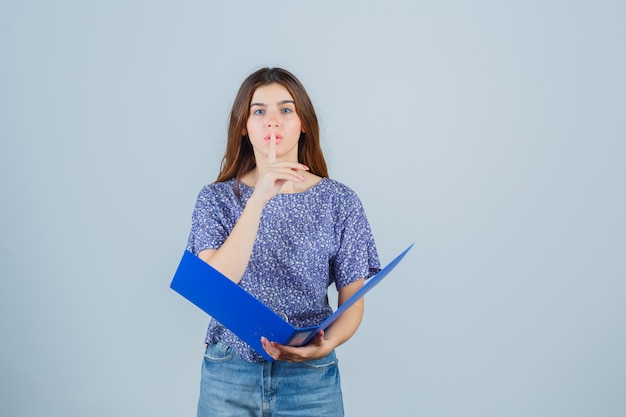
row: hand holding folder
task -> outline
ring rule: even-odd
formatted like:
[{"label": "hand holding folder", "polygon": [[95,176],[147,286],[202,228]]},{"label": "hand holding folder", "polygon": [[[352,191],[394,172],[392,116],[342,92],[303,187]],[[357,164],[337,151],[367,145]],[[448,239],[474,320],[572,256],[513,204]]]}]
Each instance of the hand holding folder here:
[{"label": "hand holding folder", "polygon": [[283,345],[296,346],[306,345],[321,330],[325,330],[336,321],[338,317],[380,282],[404,257],[414,245],[410,245],[387,265],[371,278],[330,316],[318,326],[303,328],[297,328],[290,324],[238,285],[189,251],[185,251],[170,286],[174,290],[218,321],[247,343],[267,360],[273,360],[262,347],[261,336]]}]

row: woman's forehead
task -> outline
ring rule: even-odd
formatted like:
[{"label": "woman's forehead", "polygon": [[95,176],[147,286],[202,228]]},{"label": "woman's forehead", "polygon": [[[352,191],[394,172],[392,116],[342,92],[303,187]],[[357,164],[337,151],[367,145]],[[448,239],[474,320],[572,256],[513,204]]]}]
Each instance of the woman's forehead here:
[{"label": "woman's forehead", "polygon": [[265,104],[273,104],[274,101],[279,102],[288,100],[293,101],[293,97],[285,87],[277,83],[271,83],[273,84],[264,85],[257,88],[254,92],[252,98],[252,102],[262,101]]}]

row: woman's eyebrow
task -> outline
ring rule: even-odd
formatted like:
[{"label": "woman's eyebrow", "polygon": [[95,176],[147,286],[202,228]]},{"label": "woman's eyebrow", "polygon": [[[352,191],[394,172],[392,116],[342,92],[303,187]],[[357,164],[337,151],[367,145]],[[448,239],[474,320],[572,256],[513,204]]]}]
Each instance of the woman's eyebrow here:
[{"label": "woman's eyebrow", "polygon": [[[295,105],[295,102],[292,100],[282,100],[277,103],[278,106],[290,103]],[[263,107],[267,107],[267,105],[263,103],[252,103],[251,102],[250,107],[258,106]]]}]

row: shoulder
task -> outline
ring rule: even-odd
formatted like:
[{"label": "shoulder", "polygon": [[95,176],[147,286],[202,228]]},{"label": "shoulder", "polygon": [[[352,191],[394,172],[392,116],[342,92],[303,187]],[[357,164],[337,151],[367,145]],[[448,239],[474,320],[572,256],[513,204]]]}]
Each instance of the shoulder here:
[{"label": "shoulder", "polygon": [[220,202],[235,202],[239,200],[243,189],[237,190],[238,183],[233,179],[222,182],[217,182],[205,185],[201,189],[198,194],[197,199],[198,203],[210,203],[214,204]]},{"label": "shoulder", "polygon": [[354,199],[358,200],[358,196],[354,190],[348,186],[336,180],[328,178],[324,178],[320,185],[322,185],[326,192],[340,197]]},{"label": "shoulder", "polygon": [[325,195],[327,201],[332,202],[331,205],[343,212],[349,213],[355,210],[359,211],[363,208],[362,203],[356,192],[350,187],[336,180],[328,178],[324,178],[318,186],[321,188],[321,192]]},{"label": "shoulder", "polygon": [[199,192],[199,196],[212,196],[232,194],[234,191],[234,181],[233,179],[221,182],[216,182],[204,185]]}]

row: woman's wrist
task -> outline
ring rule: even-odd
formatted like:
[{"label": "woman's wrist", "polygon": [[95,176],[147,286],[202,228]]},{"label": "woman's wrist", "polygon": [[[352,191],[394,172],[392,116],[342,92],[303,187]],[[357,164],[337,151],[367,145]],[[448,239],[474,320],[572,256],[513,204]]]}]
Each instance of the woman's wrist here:
[{"label": "woman's wrist", "polygon": [[267,202],[263,200],[260,196],[255,195],[255,193],[253,193],[246,203],[246,209],[262,212]]}]

